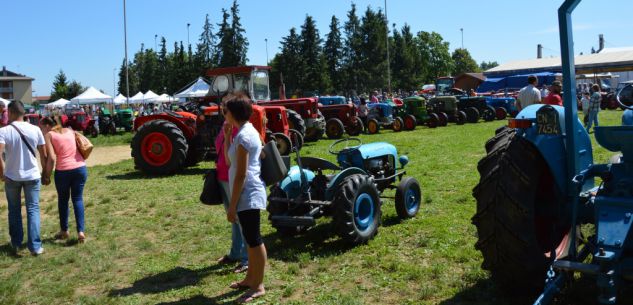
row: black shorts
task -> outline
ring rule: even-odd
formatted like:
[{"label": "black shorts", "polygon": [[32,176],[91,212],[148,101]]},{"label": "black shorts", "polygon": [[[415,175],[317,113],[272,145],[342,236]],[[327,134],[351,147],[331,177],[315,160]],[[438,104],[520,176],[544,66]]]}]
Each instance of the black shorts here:
[{"label": "black shorts", "polygon": [[260,229],[260,209],[251,209],[238,212],[238,216],[241,228],[242,228],[242,233],[247,245],[251,248],[257,247],[263,244]]}]

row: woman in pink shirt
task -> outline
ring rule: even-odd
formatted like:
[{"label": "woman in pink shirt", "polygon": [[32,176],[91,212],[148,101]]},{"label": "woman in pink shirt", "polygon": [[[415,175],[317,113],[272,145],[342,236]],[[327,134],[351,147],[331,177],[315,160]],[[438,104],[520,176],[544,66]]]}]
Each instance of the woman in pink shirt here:
[{"label": "woman in pink shirt", "polygon": [[68,228],[69,206],[69,200],[72,194],[73,207],[77,226],[78,242],[83,243],[85,239],[83,191],[87,178],[87,171],[85,162],[76,145],[75,133],[72,129],[66,128],[62,128],[61,122],[59,117],[52,118],[48,117],[42,119],[41,125],[45,135],[46,147],[48,158],[43,173],[43,179],[50,181],[50,175],[55,167],[55,183],[58,196],[58,206],[61,231],[54,236],[58,239],[67,239],[69,236]]}]

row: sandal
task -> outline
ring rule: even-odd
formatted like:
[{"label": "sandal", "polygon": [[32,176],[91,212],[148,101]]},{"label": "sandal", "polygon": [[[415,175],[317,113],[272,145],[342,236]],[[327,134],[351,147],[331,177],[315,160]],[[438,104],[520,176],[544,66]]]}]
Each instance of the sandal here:
[{"label": "sandal", "polygon": [[69,232],[67,231],[60,231],[54,235],[54,238],[57,240],[64,240],[69,238]]},{"label": "sandal", "polygon": [[265,295],[265,291],[253,290],[251,289],[238,298],[236,301],[241,304],[250,302]]},{"label": "sandal", "polygon": [[234,282],[230,284],[229,288],[237,290],[241,290],[250,288],[250,286],[242,283],[243,282]]},{"label": "sandal", "polygon": [[228,255],[224,255],[224,256],[217,260],[217,264],[228,264],[233,263],[237,260],[231,259]]},{"label": "sandal", "polygon": [[85,234],[83,232],[79,232],[78,235],[78,243],[82,244],[85,243],[85,238],[86,240]]},{"label": "sandal", "polygon": [[245,265],[241,263],[235,267],[233,271],[235,273],[242,273],[248,271],[248,265]]}]

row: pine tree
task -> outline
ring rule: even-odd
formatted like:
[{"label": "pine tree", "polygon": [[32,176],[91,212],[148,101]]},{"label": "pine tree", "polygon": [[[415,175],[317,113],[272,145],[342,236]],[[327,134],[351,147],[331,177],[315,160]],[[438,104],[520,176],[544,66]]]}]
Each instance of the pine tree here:
[{"label": "pine tree", "polygon": [[374,12],[369,6],[362,19],[361,32],[362,42],[360,47],[361,63],[362,68],[358,72],[359,77],[364,80],[360,89],[369,90],[386,88],[386,79],[385,72],[387,71],[386,48],[386,35],[387,27],[384,16],[381,10]]},{"label": "pine tree", "polygon": [[326,63],[326,69],[334,90],[341,91],[344,89],[342,82],[342,73],[341,69],[343,57],[343,47],[340,29],[339,28],[339,21],[336,16],[333,15],[331,19],[330,28],[323,50]]},{"label": "pine tree", "polygon": [[229,58],[232,53],[232,41],[233,39],[229,23],[228,22],[229,15],[226,9],[222,9],[222,22],[218,25],[219,29],[216,35],[217,37],[218,43],[216,47],[216,52],[213,61],[215,66],[225,67],[231,65],[227,63],[231,60]]},{"label": "pine tree", "polygon": [[56,75],[53,84],[53,88],[52,88],[50,100],[55,101],[61,98],[69,99],[68,98],[68,85],[67,78],[64,72],[60,69],[59,73]]},{"label": "pine tree", "polygon": [[192,72],[194,73],[193,77],[203,76],[207,70],[213,67],[212,60],[213,54],[213,50],[215,50],[215,36],[213,33],[213,26],[209,20],[209,15],[207,14],[205,18],[205,22],[203,26],[203,30],[200,36],[197,46],[196,52],[193,57],[193,65]]},{"label": "pine tree", "polygon": [[155,93],[166,93],[167,86],[168,82],[168,77],[169,69],[168,56],[166,44],[166,40],[163,36],[161,38],[160,50],[158,56],[158,73],[157,77],[160,79],[159,86],[159,90]]},{"label": "pine tree", "polygon": [[249,43],[245,35],[245,30],[242,26],[240,21],[239,12],[239,7],[236,0],[234,0],[231,9],[231,16],[232,20],[231,25],[231,32],[233,40],[234,54],[234,61],[236,66],[245,65],[247,61],[247,52]]},{"label": "pine tree", "polygon": [[453,70],[453,76],[459,75],[463,73],[472,72],[479,72],[480,67],[477,63],[471,56],[467,49],[459,48],[455,49],[451,57],[454,63]]},{"label": "pine tree", "polygon": [[361,50],[362,38],[360,30],[361,26],[360,21],[356,13],[356,5],[352,3],[351,8],[347,15],[348,20],[346,22],[344,26],[344,32],[345,36],[343,57],[342,62],[343,66],[341,76],[344,80],[347,80],[345,84],[346,89],[352,89],[359,90],[359,82],[363,81],[358,76],[357,71],[362,70],[360,50]]},{"label": "pine tree", "polygon": [[84,92],[87,88],[87,87],[82,86],[80,82],[73,80],[68,84],[68,88],[66,100],[67,99],[69,100],[79,95]]},{"label": "pine tree", "polygon": [[392,71],[397,71],[397,73],[393,73],[393,87],[395,88],[407,90],[416,90],[420,85],[422,68],[418,59],[418,52],[415,45],[414,38],[409,25],[405,24],[399,32],[394,27],[391,49],[393,55],[391,60],[392,66]]},{"label": "pine tree", "polygon": [[480,65],[480,69],[483,71],[486,71],[493,68],[498,66],[499,65],[497,61],[493,61],[485,62],[487,61],[482,61]]},{"label": "pine tree", "polygon": [[304,76],[301,81],[300,87],[312,91],[318,91],[321,93],[328,89],[327,76],[322,69],[323,65],[321,62],[321,54],[322,50],[321,46],[322,40],[320,36],[314,20],[311,16],[307,15],[304,23],[301,28],[300,45],[300,53],[302,56]]},{"label": "pine tree", "polygon": [[279,80],[282,76],[286,87],[286,92],[290,95],[302,90],[300,86],[303,80],[304,73],[303,68],[305,67],[301,52],[301,39],[294,27],[289,30],[289,35],[283,38],[281,42],[281,52],[274,57],[271,63],[272,69],[272,74],[275,78],[275,82],[270,82],[280,86]]}]

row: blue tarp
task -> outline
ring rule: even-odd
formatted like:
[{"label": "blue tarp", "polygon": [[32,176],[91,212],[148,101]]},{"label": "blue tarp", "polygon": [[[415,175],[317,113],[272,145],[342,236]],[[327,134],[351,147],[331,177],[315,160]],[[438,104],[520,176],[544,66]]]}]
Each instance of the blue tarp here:
[{"label": "blue tarp", "polygon": [[477,92],[489,92],[493,90],[498,91],[502,91],[507,88],[508,89],[516,90],[525,87],[527,84],[527,80],[528,76],[533,75],[537,76],[539,85],[550,85],[556,78],[557,73],[549,72],[539,72],[541,73],[527,74],[515,75],[503,77],[492,78],[488,78],[477,88]]}]

